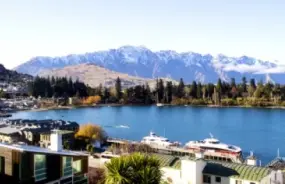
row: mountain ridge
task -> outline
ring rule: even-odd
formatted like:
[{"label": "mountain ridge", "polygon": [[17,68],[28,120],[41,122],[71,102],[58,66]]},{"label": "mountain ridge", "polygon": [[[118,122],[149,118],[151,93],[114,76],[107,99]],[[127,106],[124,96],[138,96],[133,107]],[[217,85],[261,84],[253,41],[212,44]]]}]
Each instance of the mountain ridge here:
[{"label": "mountain ridge", "polygon": [[267,81],[268,78],[277,83],[285,83],[284,79],[285,75],[285,66],[275,62],[265,61],[246,56],[236,57],[229,57],[222,54],[215,56],[208,54],[201,54],[194,52],[178,52],[171,50],[152,51],[149,49],[143,46],[136,47],[127,45],[115,49],[111,49],[104,51],[88,52],[84,54],[72,54],[60,57],[35,57],[23,64],[15,68],[16,71],[35,75],[39,74],[42,70],[51,69],[62,68],[66,66],[87,63],[92,63],[110,70],[144,78],[170,77],[176,80],[183,78],[186,82],[190,82],[194,79],[203,83],[208,82],[216,82],[218,78],[228,81],[233,77],[239,81],[244,76],[248,78],[254,78],[257,80]]},{"label": "mountain ridge", "polygon": [[[73,65],[67,66],[63,68],[57,69],[53,69],[42,71],[39,74],[40,77],[47,77],[51,76],[58,77],[67,77],[67,78],[71,77],[73,81],[78,80],[87,84],[91,87],[96,87],[100,85],[100,84],[105,87],[113,87],[115,86],[115,82],[118,76],[120,78],[122,85],[123,88],[127,88],[132,87],[138,85],[144,85],[148,83],[151,89],[155,87],[155,80],[153,79],[144,78],[133,76],[123,73],[116,72],[96,65],[97,64],[89,63],[82,63],[84,64]],[[175,83],[176,84],[178,84],[178,82],[173,80],[164,78],[163,80],[166,81],[171,81]]]}]

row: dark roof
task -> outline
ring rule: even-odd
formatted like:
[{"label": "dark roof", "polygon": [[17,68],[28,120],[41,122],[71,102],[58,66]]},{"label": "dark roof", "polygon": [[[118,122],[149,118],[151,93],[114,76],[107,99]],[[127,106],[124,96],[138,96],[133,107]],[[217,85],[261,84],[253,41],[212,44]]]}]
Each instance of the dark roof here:
[{"label": "dark roof", "polygon": [[51,129],[49,128],[27,128],[22,131],[25,131],[35,133],[47,133],[51,131]]},{"label": "dark roof", "polygon": [[220,162],[211,161],[209,162],[208,162],[203,171],[204,174],[208,174],[220,176],[228,177],[245,180],[254,181],[259,181],[269,174],[271,171],[271,169],[264,167],[260,167],[234,163]]},{"label": "dark roof", "polygon": [[285,170],[285,158],[276,158],[270,162],[266,167],[268,167],[275,170]]}]

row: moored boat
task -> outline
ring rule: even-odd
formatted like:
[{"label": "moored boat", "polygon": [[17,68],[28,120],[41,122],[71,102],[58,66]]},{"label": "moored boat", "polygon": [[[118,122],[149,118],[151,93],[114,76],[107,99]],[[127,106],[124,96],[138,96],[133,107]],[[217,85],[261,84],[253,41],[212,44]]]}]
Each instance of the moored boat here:
[{"label": "moored boat", "polygon": [[143,137],[142,141],[140,142],[142,143],[154,146],[162,147],[166,147],[175,146],[179,143],[168,141],[170,140],[166,138],[161,136],[156,135],[154,132],[150,132],[149,136],[147,136]]},{"label": "moored boat", "polygon": [[157,103],[156,106],[161,107],[165,105],[161,103]]},{"label": "moored boat", "polygon": [[211,137],[203,140],[197,141],[188,141],[190,142],[186,143],[185,148],[188,149],[196,150],[200,151],[216,153],[220,153],[222,155],[230,155],[241,156],[242,154],[242,150],[240,147],[233,145],[226,144],[221,142],[218,139],[214,138],[211,134]]}]

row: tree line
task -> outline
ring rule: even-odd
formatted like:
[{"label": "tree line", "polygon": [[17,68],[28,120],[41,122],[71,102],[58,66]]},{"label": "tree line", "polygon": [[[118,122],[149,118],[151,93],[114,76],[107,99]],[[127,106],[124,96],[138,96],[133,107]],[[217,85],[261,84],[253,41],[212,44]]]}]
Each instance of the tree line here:
[{"label": "tree line", "polygon": [[49,98],[52,97],[72,97],[76,96],[82,98],[90,96],[100,96],[100,103],[140,104],[150,104],[157,103],[183,105],[244,105],[257,106],[280,105],[285,105],[285,85],[275,84],[270,82],[264,83],[262,81],[256,82],[254,78],[248,81],[244,76],[240,83],[236,83],[235,78],[231,78],[230,82],[224,81],[218,79],[216,84],[212,83],[203,84],[199,82],[194,81],[190,84],[185,84],[182,77],[178,83],[174,83],[170,81],[165,81],[161,79],[157,79],[154,89],[151,89],[147,83],[144,85],[139,85],[123,89],[120,77],[117,78],[113,87],[104,87],[100,84],[98,87],[92,88],[78,80],[74,81],[65,77],[60,78],[50,77],[46,78],[36,77],[33,82],[29,82],[29,94],[36,97],[40,96]]}]

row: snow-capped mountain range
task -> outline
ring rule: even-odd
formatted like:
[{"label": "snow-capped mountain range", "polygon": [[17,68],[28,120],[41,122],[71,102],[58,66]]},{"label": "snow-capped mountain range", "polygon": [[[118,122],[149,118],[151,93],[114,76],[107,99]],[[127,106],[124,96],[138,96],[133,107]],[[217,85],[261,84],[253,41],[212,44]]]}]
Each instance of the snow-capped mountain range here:
[{"label": "snow-capped mountain range", "polygon": [[191,82],[194,80],[199,81],[204,83],[209,82],[215,83],[220,77],[222,80],[229,81],[233,76],[239,82],[244,75],[249,81],[249,78],[254,78],[257,80],[269,81],[285,84],[285,66],[276,61],[264,61],[247,56],[237,57],[230,57],[220,54],[216,56],[213,56],[209,54],[204,55],[193,52],[184,52],[180,53],[170,50],[164,50],[155,52],[143,46],[123,46],[117,49],[112,49],[104,51],[99,51],[77,55],[73,54],[61,57],[35,57],[23,64],[15,68],[16,71],[33,75],[38,75],[41,71],[45,70],[62,68],[71,65],[75,65],[85,63],[91,63],[115,71],[128,74],[134,76],[149,78],[166,77],[178,80],[182,78],[187,82]]}]

